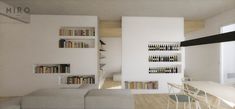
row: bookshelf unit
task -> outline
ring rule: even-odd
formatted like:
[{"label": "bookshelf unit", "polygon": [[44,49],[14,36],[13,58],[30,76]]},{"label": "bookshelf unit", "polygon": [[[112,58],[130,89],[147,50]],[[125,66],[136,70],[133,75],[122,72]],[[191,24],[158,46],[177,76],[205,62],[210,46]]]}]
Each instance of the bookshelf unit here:
[{"label": "bookshelf unit", "polygon": [[[99,53],[98,55],[99,49],[98,44],[99,38],[97,33],[98,29],[98,18],[95,16],[65,16],[47,16],[41,21],[44,22],[48,20],[46,19],[51,19],[47,22],[52,21],[54,22],[48,23],[50,28],[45,29],[42,31],[47,31],[44,36],[46,37],[46,34],[50,34],[49,40],[47,46],[46,51],[53,51],[53,55],[49,54],[50,56],[46,55],[40,56],[45,58],[40,58],[40,60],[34,62],[37,63],[54,63],[52,62],[59,63],[69,63],[69,64],[34,64],[34,74],[52,74],[52,76],[36,76],[45,79],[52,79],[45,81],[50,81],[53,85],[52,87],[68,88],[72,88],[74,87],[79,88],[80,85],[87,84],[93,84],[95,87],[99,85],[98,73],[99,65],[98,61],[99,59]],[[64,65],[66,66],[65,69],[60,70],[58,73],[55,73],[53,66],[61,66],[58,68],[63,68]],[[41,73],[37,73],[42,71],[40,70],[44,71]],[[40,67],[44,65],[46,67]]]},{"label": "bookshelf unit", "polygon": [[149,42],[148,47],[149,55],[148,59],[149,65],[149,74],[161,74],[163,73],[168,74],[172,74],[183,73],[181,72],[182,66],[182,56],[180,47],[180,43],[178,42]]},{"label": "bookshelf unit", "polygon": [[59,32],[59,36],[80,36],[84,37],[91,36],[96,36],[96,34],[95,27],[78,27],[68,26],[64,26],[60,28]]},{"label": "bookshelf unit", "polygon": [[93,38],[88,39],[90,38],[79,38],[73,37],[75,38],[61,38],[59,41],[59,48],[94,48],[95,46],[95,39]]},{"label": "bookshelf unit", "polygon": [[37,74],[61,74],[70,73],[70,64],[37,64],[35,65],[34,66],[34,73]]},{"label": "bookshelf unit", "polygon": [[158,89],[158,81],[125,81],[125,89],[146,89],[144,90],[153,89]]},{"label": "bookshelf unit", "polygon": [[67,76],[62,76],[60,82],[62,85],[75,85],[90,84],[95,84],[95,75],[71,75]]},{"label": "bookshelf unit", "polygon": [[184,75],[184,49],[179,48],[179,42],[184,40],[183,23],[183,18],[179,18],[175,17],[174,18],[164,17],[138,17],[126,16],[122,18],[122,88],[126,89],[125,82],[142,82],[155,81],[159,84],[157,89],[132,89],[132,93],[137,94],[163,93],[168,93],[167,83],[173,83],[180,84],[182,83],[182,79]]},{"label": "bookshelf unit", "polygon": [[98,42],[100,42],[99,46],[100,44],[99,48],[99,52],[100,66],[100,70],[104,71],[103,70],[103,67],[106,65],[102,60],[106,58],[103,53],[106,51],[103,47],[103,46],[107,44],[101,40]]},{"label": "bookshelf unit", "polygon": [[95,27],[76,27],[70,26],[72,27],[66,26],[61,26],[59,32],[59,36],[61,37],[59,41],[59,48],[94,48],[95,46],[95,40],[96,32]]},{"label": "bookshelf unit", "polygon": [[99,77],[98,75],[100,83],[99,86],[101,88],[105,80],[105,77],[104,76],[105,72],[103,68],[106,64],[105,65],[104,59],[105,61],[106,57],[104,53],[106,50],[105,51],[104,46],[107,44],[105,42],[100,39],[99,42]]}]

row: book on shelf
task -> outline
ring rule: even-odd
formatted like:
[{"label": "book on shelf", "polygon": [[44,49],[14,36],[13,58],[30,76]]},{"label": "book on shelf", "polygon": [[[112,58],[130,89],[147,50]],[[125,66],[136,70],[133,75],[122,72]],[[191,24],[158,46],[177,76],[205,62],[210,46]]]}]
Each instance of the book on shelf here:
[{"label": "book on shelf", "polygon": [[179,61],[178,56],[176,55],[166,56],[154,55],[150,55],[149,58],[149,62],[175,62]]},{"label": "book on shelf", "polygon": [[174,67],[150,67],[149,69],[149,73],[178,73],[179,71],[178,72],[178,67],[176,66]]},{"label": "book on shelf", "polygon": [[60,39],[59,42],[59,48],[90,48],[89,44],[85,42],[77,40],[72,40]]},{"label": "book on shelf", "polygon": [[84,76],[69,76],[65,79],[67,79],[66,84],[95,84],[95,76],[94,75],[90,76],[86,76],[88,75]]},{"label": "book on shelf", "polygon": [[35,68],[35,73],[39,74],[42,73],[40,74],[47,73],[70,73],[70,64],[55,64],[51,65],[36,65]]},{"label": "book on shelf", "polygon": [[178,44],[148,44],[148,50],[151,51],[179,51],[180,49],[180,45]]},{"label": "book on shelf", "polygon": [[125,88],[128,89],[158,89],[158,82],[156,81],[143,82],[129,81],[125,81]]},{"label": "book on shelf", "polygon": [[95,27],[62,27],[61,29],[60,27],[59,34],[61,36],[95,36]]}]

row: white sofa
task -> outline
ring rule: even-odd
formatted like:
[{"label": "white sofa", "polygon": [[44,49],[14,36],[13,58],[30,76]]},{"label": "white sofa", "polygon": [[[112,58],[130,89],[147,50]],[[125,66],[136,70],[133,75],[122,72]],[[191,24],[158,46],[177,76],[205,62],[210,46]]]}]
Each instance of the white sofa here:
[{"label": "white sofa", "polygon": [[93,89],[95,90],[90,90],[85,98],[85,109],[134,109],[134,101],[133,96],[132,96],[130,91],[128,90],[124,90],[114,89],[110,90],[102,89],[104,90],[97,89]]},{"label": "white sofa", "polygon": [[21,105],[22,109],[134,109],[134,103],[133,98],[129,90],[108,90],[90,89],[92,90],[84,89],[43,89],[34,92],[30,94],[23,97],[22,100]]},{"label": "white sofa", "polygon": [[88,91],[89,90],[83,89],[43,89],[34,92],[28,95],[23,97],[22,100],[21,105],[22,103],[22,109],[84,109],[84,98],[86,95]]},{"label": "white sofa", "polygon": [[21,97],[15,97],[13,98],[7,99],[3,101],[0,102],[0,109],[20,109],[21,106],[20,105]]}]

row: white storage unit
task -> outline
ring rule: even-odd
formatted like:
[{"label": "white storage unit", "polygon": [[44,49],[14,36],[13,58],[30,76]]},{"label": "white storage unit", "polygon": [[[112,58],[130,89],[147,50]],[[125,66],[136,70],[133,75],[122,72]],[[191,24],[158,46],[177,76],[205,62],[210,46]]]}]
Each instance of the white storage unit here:
[{"label": "white storage unit", "polygon": [[[97,73],[99,68],[98,59],[98,43],[99,39],[98,34],[98,20],[97,16],[58,15],[31,15],[31,22],[28,24],[18,24],[8,23],[0,24],[2,28],[1,29],[1,37],[3,37],[3,41],[2,52],[4,52],[2,55],[1,65],[4,64],[2,67],[2,72],[3,74],[0,79],[1,81],[0,88],[0,96],[21,96],[29,93],[35,90],[43,88],[52,88],[56,87],[67,86],[61,84],[61,76],[67,76],[76,75],[80,76],[87,75],[95,75],[95,82],[98,86],[98,78]],[[47,65],[50,64],[70,64],[70,73],[55,74],[57,73],[39,74],[35,74],[34,70],[36,65]],[[76,43],[81,45],[75,45],[68,45],[68,47],[59,47],[59,43],[60,39],[69,39],[78,41],[87,41],[86,44]],[[85,35],[73,34],[67,33],[64,35],[59,33],[62,28],[69,29],[78,29],[82,28],[86,33]],[[89,33],[87,36],[86,28],[93,30],[95,34]],[[87,43],[89,44],[87,48]]]},{"label": "white storage unit", "polygon": [[[149,51],[148,44],[179,44],[179,42],[184,40],[184,18],[177,18],[155,17],[122,17],[122,87],[125,88],[125,82],[138,81],[138,82],[145,81],[149,81],[158,82],[158,89],[133,89],[133,93],[167,93],[168,91],[167,86],[167,82],[177,83],[181,83],[182,79],[184,75],[184,49],[180,47],[180,50],[171,50],[153,51]],[[149,73],[149,67],[171,67],[177,66],[178,73],[159,73],[155,74]],[[149,62],[149,55],[172,56],[178,56],[177,61],[171,62]],[[132,86],[138,88],[138,84],[137,86]]]}]

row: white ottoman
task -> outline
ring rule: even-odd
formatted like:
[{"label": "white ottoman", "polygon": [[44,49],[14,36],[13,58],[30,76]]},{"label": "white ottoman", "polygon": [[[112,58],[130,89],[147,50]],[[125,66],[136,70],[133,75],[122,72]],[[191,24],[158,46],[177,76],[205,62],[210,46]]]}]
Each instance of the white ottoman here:
[{"label": "white ottoman", "polygon": [[42,89],[44,90],[39,90],[32,93],[28,95],[23,97],[22,102],[22,109],[84,109],[84,103],[85,99],[84,98],[86,95],[88,91],[89,90],[79,89]]},{"label": "white ottoman", "polygon": [[130,91],[131,90],[114,89],[110,90],[106,89],[100,89],[102,90],[96,89],[92,90],[90,90],[87,95],[85,99],[85,109],[134,109],[134,100],[132,95]]}]

